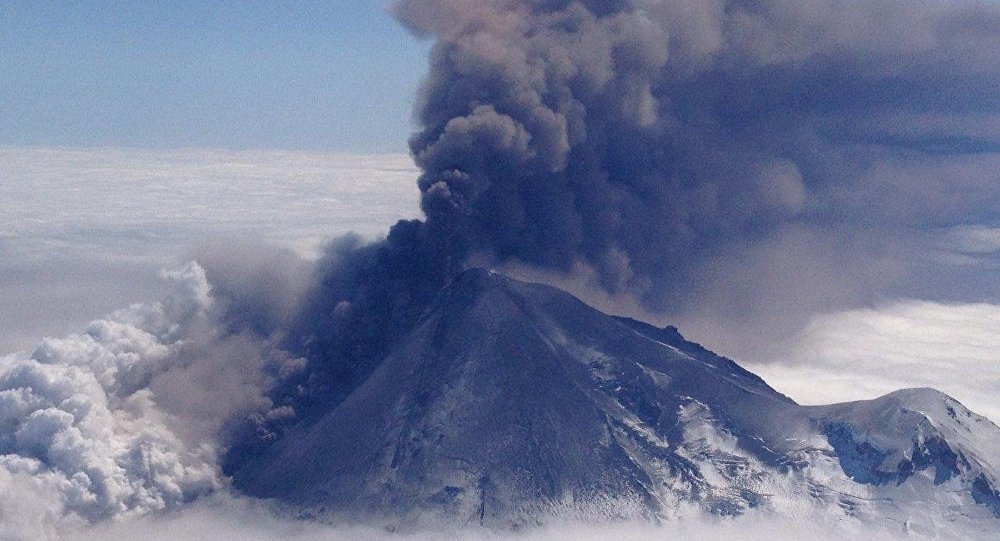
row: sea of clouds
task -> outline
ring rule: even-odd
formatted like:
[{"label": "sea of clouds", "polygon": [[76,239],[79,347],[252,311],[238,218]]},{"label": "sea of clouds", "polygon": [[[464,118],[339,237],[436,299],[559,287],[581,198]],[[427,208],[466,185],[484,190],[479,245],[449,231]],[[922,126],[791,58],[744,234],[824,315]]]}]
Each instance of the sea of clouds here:
[{"label": "sea of clouds", "polygon": [[[547,525],[516,532],[506,532],[446,526],[428,530],[396,531],[357,525],[334,525],[302,521],[282,514],[265,503],[226,495],[201,500],[178,513],[166,513],[137,520],[99,525],[74,531],[64,538],[72,540],[119,539],[141,538],[151,541],[180,539],[227,541],[286,539],[290,541],[345,541],[362,539],[376,541],[429,541],[443,539],[459,539],[473,541],[600,541],[610,539],[629,541],[676,539],[707,541],[722,539],[744,539],[748,541],[797,541],[805,539],[820,541],[838,541],[844,539],[867,539],[882,541],[900,538],[902,529],[867,525],[848,519],[836,519],[817,513],[798,516],[779,516],[768,513],[751,514],[737,519],[712,517],[693,510],[689,514],[656,524],[645,522],[607,524],[557,520]],[[940,531],[939,539],[961,539]],[[923,539],[919,533],[912,539]]]},{"label": "sea of clouds", "polygon": [[133,303],[154,300],[168,292],[157,276],[160,269],[180,265],[207,249],[212,253],[242,243],[279,245],[307,258],[315,257],[325,239],[352,231],[374,238],[400,217],[414,217],[419,213],[414,186],[418,171],[406,155],[363,156],[305,152],[198,150],[153,151],[128,149],[65,149],[0,147],[0,287],[3,293],[0,316],[0,353],[32,348],[41,336],[74,332],[95,317]]},{"label": "sea of clouds", "polygon": [[[0,495],[0,539],[111,538],[291,539],[428,538],[438,534],[414,532],[397,534],[357,527],[339,527],[303,522],[231,493],[218,463],[228,435],[240,420],[277,418],[295,413],[271,405],[266,393],[279,379],[301,369],[305,360],[290,357],[259,336],[231,332],[223,316],[235,290],[251,290],[258,281],[271,283],[269,305],[292,303],[324,238],[353,229],[373,238],[401,216],[418,216],[412,185],[418,173],[405,156],[352,156],[283,152],[79,150],[0,148],[0,241]],[[745,341],[754,369],[780,390],[807,404],[867,398],[905,386],[932,386],[944,390],[978,412],[1000,421],[993,390],[1000,386],[1000,306],[990,303],[946,302],[900,298],[845,310],[812,313],[793,333],[762,348]],[[671,533],[702,540],[736,535],[750,539],[850,538],[862,535],[854,523],[771,517],[720,520],[694,516],[668,524]],[[990,262],[1000,250],[996,229],[973,227],[942,231],[927,242],[932,252],[954,264],[956,257]],[[613,529],[564,524],[516,534],[514,539],[645,539],[665,536],[664,526],[622,525]],[[560,283],[599,307],[643,315],[637,304],[589,289],[587,277]],[[727,323],[690,316],[700,329],[697,338],[713,348],[712,331]],[[451,532],[462,538],[508,539],[494,532]],[[521,277],[556,281],[524,270]],[[742,343],[729,342],[727,354]],[[290,174],[301,182],[285,183]]]}]

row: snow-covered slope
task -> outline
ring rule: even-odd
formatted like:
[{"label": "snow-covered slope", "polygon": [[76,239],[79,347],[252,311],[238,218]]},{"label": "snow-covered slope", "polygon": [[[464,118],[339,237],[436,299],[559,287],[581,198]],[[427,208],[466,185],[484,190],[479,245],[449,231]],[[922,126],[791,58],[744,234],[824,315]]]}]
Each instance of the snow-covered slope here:
[{"label": "snow-covered slope", "polygon": [[542,522],[553,513],[605,517],[670,517],[694,505],[715,514],[730,515],[761,507],[790,515],[807,510],[858,518],[901,529],[933,531],[944,522],[962,522],[968,531],[1000,532],[1000,494],[997,489],[1000,429],[944,395],[931,390],[904,390],[876,400],[821,407],[801,407],[734,363],[687,341],[675,331],[602,314],[557,289],[517,282],[486,271],[473,270],[460,275],[441,295],[419,323],[361,386],[323,416],[289,429],[281,439],[236,472],[236,485],[249,494],[277,498],[310,514],[363,514],[394,522],[431,514],[457,521],[509,527]]}]

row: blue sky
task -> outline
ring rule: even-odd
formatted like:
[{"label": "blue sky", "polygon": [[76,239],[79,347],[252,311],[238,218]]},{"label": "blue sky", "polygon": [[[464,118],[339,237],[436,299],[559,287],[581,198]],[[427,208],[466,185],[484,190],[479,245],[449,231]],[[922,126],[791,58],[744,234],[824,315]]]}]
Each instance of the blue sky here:
[{"label": "blue sky", "polygon": [[116,146],[150,148],[214,147],[219,148],[269,148],[374,152],[403,152],[410,132],[414,96],[425,68],[428,45],[412,38],[387,12],[383,1],[332,0],[223,2],[177,1],[118,2],[93,0],[74,2],[3,0],[0,9],[0,145],[80,146]]}]

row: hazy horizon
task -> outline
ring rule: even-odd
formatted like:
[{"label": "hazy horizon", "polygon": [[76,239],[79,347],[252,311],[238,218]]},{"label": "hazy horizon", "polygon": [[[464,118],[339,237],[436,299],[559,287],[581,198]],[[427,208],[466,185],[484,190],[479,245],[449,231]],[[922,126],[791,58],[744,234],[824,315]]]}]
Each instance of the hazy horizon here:
[{"label": "hazy horizon", "polygon": [[[740,536],[755,539],[985,535],[1000,517],[996,445],[1000,440],[1000,26],[1000,4],[990,0],[847,0],[408,0],[221,3],[11,0],[0,7],[0,538],[158,538],[427,539],[450,535],[502,541],[658,537],[668,529],[698,539]],[[677,327],[684,337],[735,361],[771,385],[670,335],[626,326],[568,300],[596,330],[589,336],[494,306],[489,313],[532,320],[517,332],[431,343],[418,335],[444,288],[467,267],[486,267],[512,278],[559,287],[604,313]],[[425,499],[469,520],[456,524],[335,521],[335,480],[373,502]],[[326,498],[316,508],[249,497],[239,469],[267,455],[265,480],[324,463],[327,485],[300,483]],[[511,517],[550,505],[570,518],[513,532],[485,528],[488,490],[538,502],[510,502]],[[806,406],[869,400],[903,388],[937,388],[982,417],[929,390],[829,409]],[[498,380],[510,384],[510,395],[540,400],[508,417]],[[512,454],[478,452],[479,436],[499,435]],[[649,522],[597,523],[589,505],[602,517],[649,516]],[[519,351],[528,336],[515,371],[493,352]],[[448,356],[414,366],[396,362],[401,344],[415,361]],[[632,447],[616,440],[619,425],[633,432]],[[510,340],[489,351],[475,348],[500,335]],[[476,314],[467,331],[494,327]],[[304,443],[283,455],[288,434]],[[511,486],[493,488],[492,469]],[[965,517],[969,531],[945,531]],[[556,367],[530,372],[540,358]]]}]

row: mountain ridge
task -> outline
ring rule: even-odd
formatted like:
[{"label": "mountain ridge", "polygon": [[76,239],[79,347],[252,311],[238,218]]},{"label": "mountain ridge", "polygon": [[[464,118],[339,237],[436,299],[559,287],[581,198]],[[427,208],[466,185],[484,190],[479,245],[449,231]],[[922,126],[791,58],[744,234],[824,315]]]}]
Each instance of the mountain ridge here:
[{"label": "mountain ridge", "polygon": [[1000,509],[994,448],[1000,448],[1000,429],[937,391],[900,391],[874,400],[824,406],[800,406],[737,364],[683,338],[678,331],[602,314],[559,289],[514,281],[489,271],[472,270],[459,275],[435,300],[418,323],[350,396],[312,423],[291,427],[279,441],[235,472],[235,486],[247,494],[275,498],[310,515],[374,515],[390,523],[404,523],[429,514],[460,522],[508,528],[540,523],[555,514],[574,513],[606,518],[668,517],[689,503],[715,515],[738,515],[755,508],[786,509],[803,504],[799,500],[864,520],[886,520],[906,526],[922,520],[916,509],[930,506],[930,515],[948,517],[971,512],[975,523],[1000,530]]}]

